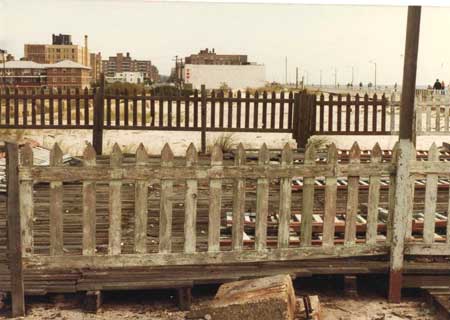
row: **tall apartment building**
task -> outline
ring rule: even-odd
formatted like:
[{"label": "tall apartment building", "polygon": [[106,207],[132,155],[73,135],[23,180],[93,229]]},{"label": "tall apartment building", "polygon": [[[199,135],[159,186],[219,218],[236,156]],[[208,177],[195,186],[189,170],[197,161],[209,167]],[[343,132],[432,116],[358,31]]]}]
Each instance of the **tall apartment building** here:
[{"label": "tall apartment building", "polygon": [[127,72],[142,72],[146,81],[154,82],[159,81],[159,73],[157,68],[152,64],[150,60],[140,60],[132,59],[128,51],[125,56],[123,53],[117,53],[116,56],[111,56],[106,60],[102,60],[102,69],[106,76],[110,77],[114,77],[116,73]]},{"label": "tall apartment building", "polygon": [[229,65],[245,65],[249,64],[247,55],[225,54],[216,54],[214,47],[211,51],[207,48],[201,51],[197,54],[192,54],[185,58],[185,64],[202,64],[202,65],[206,64]]},{"label": "tall apartment building", "polygon": [[100,80],[100,76],[102,72],[102,65],[101,54],[100,52],[98,53],[90,53],[90,63],[91,71],[90,69],[91,74],[91,78],[94,83]]},{"label": "tall apartment building", "polygon": [[88,36],[84,35],[84,46],[72,44],[71,35],[57,35],[52,34],[52,44],[24,44],[24,60],[32,61],[37,63],[50,64],[65,60],[69,60],[86,66],[90,66],[90,59],[88,49]]}]

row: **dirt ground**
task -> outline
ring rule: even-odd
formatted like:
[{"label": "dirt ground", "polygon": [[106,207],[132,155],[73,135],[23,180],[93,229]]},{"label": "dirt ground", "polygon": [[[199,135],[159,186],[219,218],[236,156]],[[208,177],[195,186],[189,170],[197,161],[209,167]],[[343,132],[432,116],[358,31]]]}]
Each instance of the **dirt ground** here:
[{"label": "dirt ground", "polygon": [[[21,319],[30,320],[52,319],[63,320],[106,320],[129,319],[170,320],[183,320],[186,313],[178,310],[174,291],[159,291],[105,292],[103,305],[97,314],[89,314],[82,311],[82,295],[66,295],[64,300],[57,300],[50,297],[37,297],[27,301],[27,316]],[[367,284],[365,288],[360,288],[358,297],[353,298],[345,296],[342,289],[322,279],[316,282],[316,289],[313,282],[302,289],[296,280],[296,296],[318,294],[321,307],[321,320],[402,320],[406,319],[423,320],[432,320],[437,319],[417,292],[404,297],[401,304],[392,304],[388,303],[382,292],[375,282]],[[216,286],[195,288],[193,292],[193,308],[212,299],[217,289]],[[10,310],[4,310],[0,315],[0,319],[5,319]]]}]

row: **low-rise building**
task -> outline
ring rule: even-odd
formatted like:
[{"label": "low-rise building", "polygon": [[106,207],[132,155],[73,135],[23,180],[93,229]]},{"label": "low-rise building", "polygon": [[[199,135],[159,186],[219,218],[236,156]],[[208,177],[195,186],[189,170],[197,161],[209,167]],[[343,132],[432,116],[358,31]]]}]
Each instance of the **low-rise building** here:
[{"label": "low-rise building", "polygon": [[200,64],[204,65],[207,64],[230,65],[244,65],[248,64],[248,55],[230,54],[216,54],[215,49],[210,50],[207,48],[201,51],[197,54],[192,54],[185,58],[185,64]]},{"label": "low-rise building", "polygon": [[224,87],[235,89],[258,88],[263,86],[266,84],[265,73],[265,66],[258,64],[236,65],[213,65],[207,64],[203,65],[199,64],[185,64],[183,70],[183,79],[185,84],[191,84],[194,89],[199,89],[203,83],[207,89],[217,89]]},{"label": "low-rise building", "polygon": [[116,72],[114,76],[110,77],[105,77],[106,81],[112,83],[117,82],[128,83],[139,84],[144,83],[144,73],[142,72]]},{"label": "low-rise building", "polygon": [[31,61],[10,61],[5,63],[4,73],[0,73],[0,85],[11,88],[62,88],[60,89],[74,88],[83,89],[90,86],[90,68],[72,61],[67,60],[52,64],[41,64]]}]

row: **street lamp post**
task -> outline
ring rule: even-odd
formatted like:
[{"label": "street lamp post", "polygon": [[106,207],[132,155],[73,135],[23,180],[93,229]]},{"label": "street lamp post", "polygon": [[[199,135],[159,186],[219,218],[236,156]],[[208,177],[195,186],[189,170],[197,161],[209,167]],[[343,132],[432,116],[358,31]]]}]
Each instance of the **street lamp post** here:
[{"label": "street lamp post", "polygon": [[374,65],[374,87],[376,91],[377,83],[377,66],[376,62],[371,60],[371,61],[368,62],[375,64]]},{"label": "street lamp post", "polygon": [[322,85],[322,70],[320,70],[320,79],[319,86],[321,89]]}]

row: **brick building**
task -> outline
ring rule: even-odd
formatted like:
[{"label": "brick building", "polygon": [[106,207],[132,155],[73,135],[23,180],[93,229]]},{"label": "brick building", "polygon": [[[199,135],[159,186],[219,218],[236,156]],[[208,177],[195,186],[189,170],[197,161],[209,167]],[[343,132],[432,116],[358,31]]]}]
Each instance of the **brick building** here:
[{"label": "brick building", "polygon": [[84,37],[84,46],[72,44],[71,37],[70,35],[63,35],[52,35],[53,44],[24,44],[24,60],[32,61],[37,63],[46,64],[56,63],[60,61],[69,60],[81,64],[85,66],[89,66],[88,37],[86,34]]},{"label": "brick building", "polygon": [[0,72],[0,84],[5,83],[5,86],[11,88],[59,88],[63,89],[70,88],[74,88],[83,89],[90,86],[90,68],[72,61],[65,60],[54,64],[41,64],[31,61],[10,61],[5,63],[5,75]]},{"label": "brick building", "polygon": [[111,56],[106,60],[102,60],[102,69],[106,76],[110,77],[114,77],[116,73],[127,72],[143,72],[145,81],[157,82],[160,79],[158,69],[154,66],[150,60],[140,60],[132,59],[128,51],[125,56],[123,53],[117,53],[116,56]]},{"label": "brick building", "polygon": [[90,65],[91,69],[90,73],[92,82],[95,83],[100,80],[100,76],[102,72],[102,65],[101,54],[100,52],[98,53],[90,53]]},{"label": "brick building", "polygon": [[192,54],[185,58],[185,64],[200,64],[204,65],[206,64],[227,65],[245,65],[249,64],[247,55],[225,54],[216,54],[214,47],[211,51],[207,48],[201,51],[197,54]]}]

